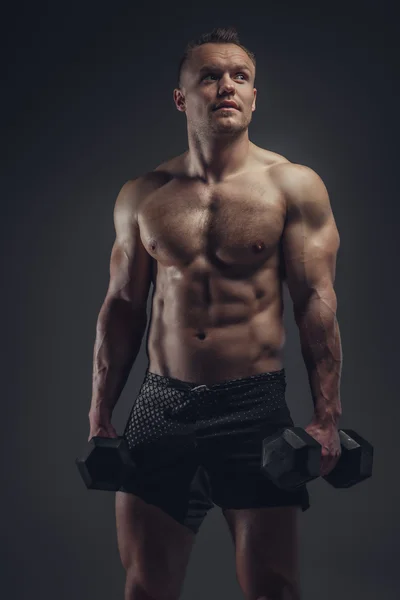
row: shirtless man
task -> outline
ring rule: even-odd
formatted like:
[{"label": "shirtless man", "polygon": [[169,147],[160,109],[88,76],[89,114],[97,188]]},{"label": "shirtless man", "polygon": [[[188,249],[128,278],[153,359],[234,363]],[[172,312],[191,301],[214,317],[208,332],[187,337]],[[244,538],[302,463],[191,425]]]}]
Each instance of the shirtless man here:
[{"label": "shirtless man", "polygon": [[299,511],[310,507],[306,485],[296,492],[279,490],[260,470],[262,439],[280,428],[294,425],[284,398],[285,376],[282,359],[284,341],[282,284],[286,281],[291,297],[315,409],[306,430],[322,444],[321,476],[330,472],[341,456],[337,427],[341,411],[339,390],[342,358],[334,281],[339,238],[325,185],[314,171],[249,142],[248,129],[256,103],[254,55],[241,45],[235,31],[218,29],[189,46],[181,63],[179,85],[174,91],[175,108],[186,114],[189,150],[123,186],[116,201],[114,214],[116,237],[111,256],[109,289],[99,315],[94,355],[93,397],[89,413],[90,436],[118,436],[111,422],[112,412],[138,353],[147,323],[147,300],[151,280],[154,285],[147,348],[149,367],[123,434],[139,467],[131,486],[116,492],[116,520],[119,551],[126,573],[125,600],[178,600],[195,536],[208,510],[215,504],[221,507],[235,545],[237,578],[246,600],[300,600],[297,522]]}]

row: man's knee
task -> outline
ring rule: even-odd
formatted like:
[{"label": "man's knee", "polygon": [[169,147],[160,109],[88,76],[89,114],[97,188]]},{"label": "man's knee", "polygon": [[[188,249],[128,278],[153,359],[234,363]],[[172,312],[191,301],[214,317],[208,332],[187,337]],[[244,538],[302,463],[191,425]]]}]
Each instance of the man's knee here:
[{"label": "man's knee", "polygon": [[179,600],[179,593],[175,590],[171,590],[165,587],[157,586],[154,576],[149,582],[145,580],[137,574],[136,570],[131,568],[127,570],[126,574],[125,595],[124,600]]},{"label": "man's knee", "polygon": [[281,574],[269,568],[268,575],[261,584],[261,581],[253,589],[253,593],[247,593],[246,598],[248,600],[300,600],[300,591],[298,583]]},{"label": "man's knee", "polygon": [[[258,595],[253,599],[256,600],[300,600],[300,593],[298,589],[292,586],[288,587],[289,586],[285,586],[280,589],[275,588],[271,590],[264,590],[266,593],[262,595]],[[249,600],[253,600],[251,597]]]},{"label": "man's knee", "polygon": [[274,594],[270,594],[267,596],[259,596],[258,595],[257,600],[300,600],[300,596],[293,596],[291,593],[284,590],[282,593]]}]

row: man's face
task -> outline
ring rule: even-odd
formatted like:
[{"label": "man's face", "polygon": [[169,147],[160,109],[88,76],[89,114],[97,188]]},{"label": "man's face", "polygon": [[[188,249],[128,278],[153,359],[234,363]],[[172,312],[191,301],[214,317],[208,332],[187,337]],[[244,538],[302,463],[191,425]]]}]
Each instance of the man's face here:
[{"label": "man's face", "polygon": [[[182,90],[174,89],[174,99],[178,110],[185,112],[191,129],[206,134],[212,133],[219,134],[232,134],[245,130],[251,121],[252,113],[255,109],[256,89],[254,88],[255,68],[253,63],[245,51],[235,44],[224,44],[208,43],[194,49],[183,70],[181,81]],[[237,108],[216,108],[225,101],[231,101],[235,103]]]}]

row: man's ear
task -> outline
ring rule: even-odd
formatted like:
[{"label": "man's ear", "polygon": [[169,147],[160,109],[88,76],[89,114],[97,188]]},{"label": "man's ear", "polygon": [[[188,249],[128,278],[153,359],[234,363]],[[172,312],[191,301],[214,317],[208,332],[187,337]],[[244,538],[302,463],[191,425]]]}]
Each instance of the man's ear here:
[{"label": "man's ear", "polygon": [[256,102],[257,90],[258,89],[254,88],[254,95],[252,107],[252,111],[255,111],[256,107]]},{"label": "man's ear", "polygon": [[174,102],[176,106],[176,107],[179,111],[184,112],[186,111],[186,107],[185,98],[183,93],[181,89],[177,88],[175,88],[173,92]]}]

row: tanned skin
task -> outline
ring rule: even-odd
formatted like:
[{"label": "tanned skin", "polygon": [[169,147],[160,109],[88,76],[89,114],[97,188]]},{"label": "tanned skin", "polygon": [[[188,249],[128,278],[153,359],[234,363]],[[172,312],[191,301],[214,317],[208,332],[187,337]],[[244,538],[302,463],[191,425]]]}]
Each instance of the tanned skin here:
[{"label": "tanned skin", "polygon": [[[116,237],[111,256],[109,288],[98,318],[94,358],[92,403],[89,411],[90,435],[117,436],[111,421],[111,415],[139,351],[148,320],[146,305],[151,281],[154,285],[146,351],[150,372],[207,385],[284,368],[282,353],[285,341],[283,321],[283,285],[287,285],[291,297],[314,409],[306,431],[322,444],[321,476],[330,473],[341,455],[337,424],[341,415],[340,388],[342,357],[334,283],[339,237],[325,184],[311,168],[293,163],[281,155],[259,147],[249,140],[248,129],[256,105],[255,66],[245,51],[237,45],[208,43],[194,49],[183,71],[181,88],[173,90],[176,108],[187,115],[188,151],[123,186],[115,203],[114,217]],[[195,535],[159,509],[130,494],[116,492],[117,532],[121,558],[127,573],[125,599],[178,600]],[[247,600],[299,600],[297,507],[223,510],[235,545],[237,578]],[[236,103],[236,109],[216,108],[226,100]]]}]

